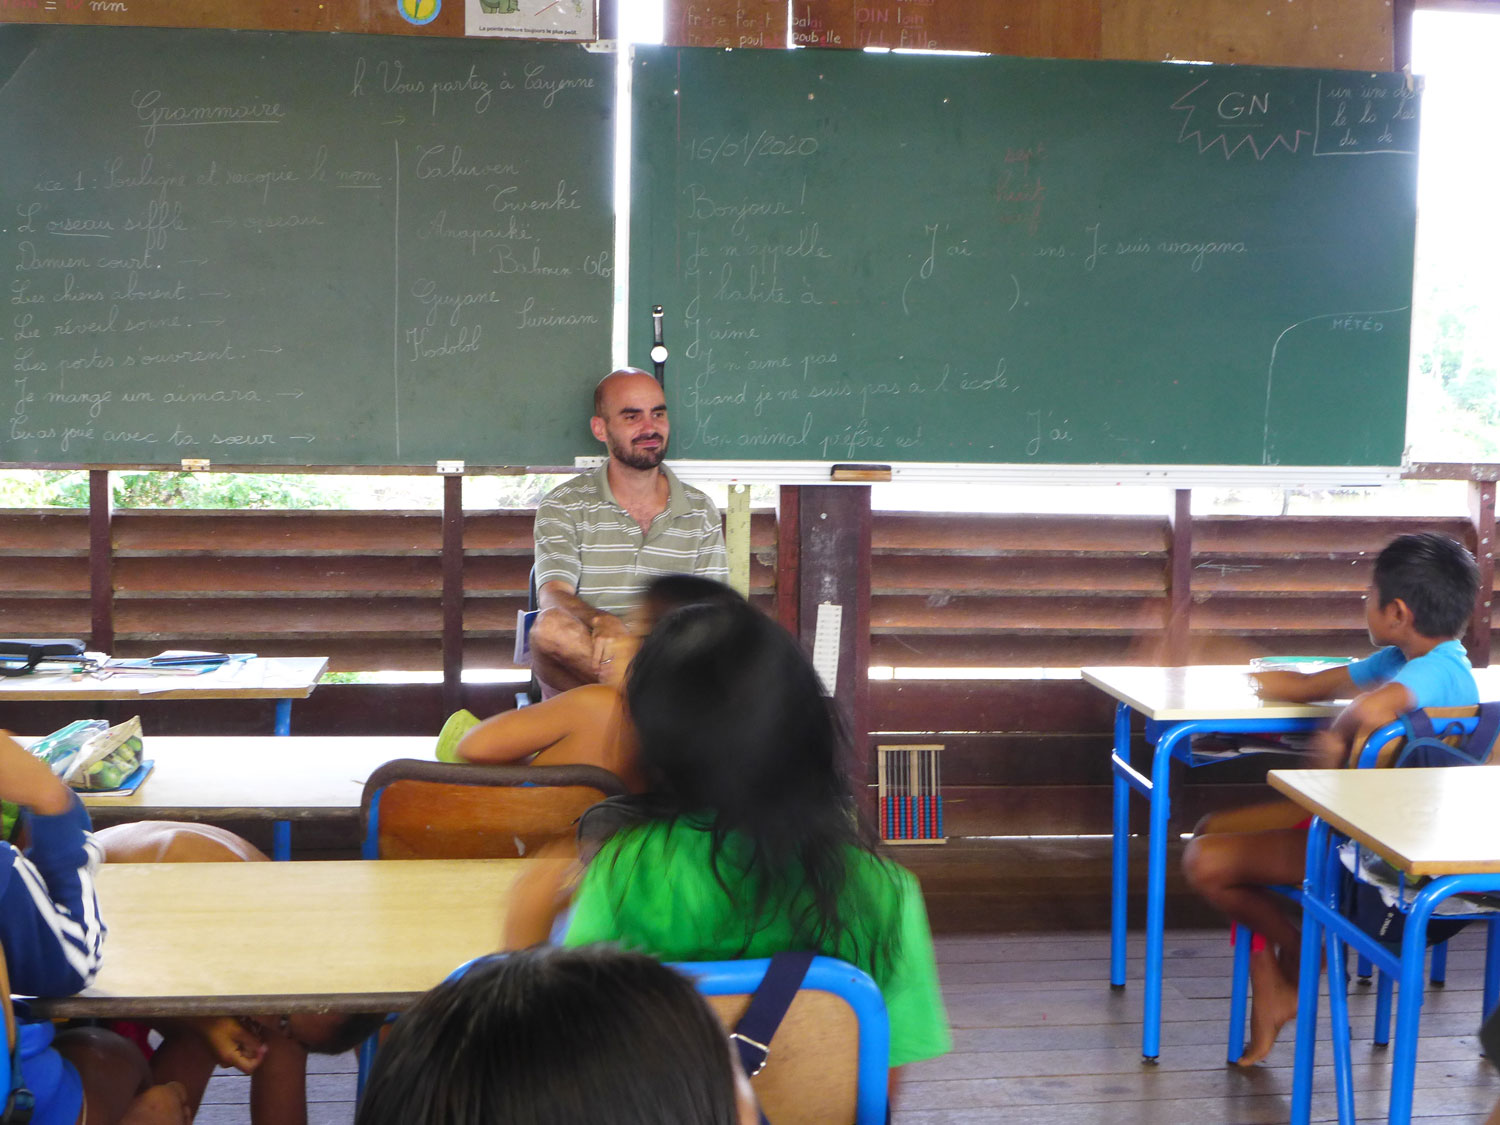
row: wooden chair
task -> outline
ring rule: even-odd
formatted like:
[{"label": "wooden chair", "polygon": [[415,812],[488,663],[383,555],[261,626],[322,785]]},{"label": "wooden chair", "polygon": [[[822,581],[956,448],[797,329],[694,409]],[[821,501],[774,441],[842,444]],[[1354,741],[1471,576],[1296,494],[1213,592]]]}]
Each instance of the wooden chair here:
[{"label": "wooden chair", "polygon": [[584,810],[605,798],[627,792],[619,777],[599,767],[584,765],[533,766],[464,764],[398,759],[378,767],[366,781],[361,800],[361,820],[365,827],[362,858],[512,858],[530,855],[547,842],[567,836]]},{"label": "wooden chair", "polygon": [[[887,1119],[889,1067],[889,1022],[883,998],[876,983],[860,969],[832,957],[815,957],[799,991],[772,1040],[764,1068],[751,1080],[765,1118],[776,1125],[884,1125]],[[694,980],[727,1029],[736,1026],[766,971],[770,959],[678,964],[672,966]]]},{"label": "wooden chair", "polygon": [[[1232,972],[1231,1008],[1228,1059],[1232,1064],[1242,1054],[1248,997],[1251,932],[1241,924],[1234,925],[1235,951]],[[1351,755],[1351,768],[1387,768],[1393,765],[1405,744],[1405,732],[1401,722],[1393,722],[1375,731]],[[1500,917],[1485,920],[1488,927],[1486,963],[1483,982],[1483,1012],[1495,1010],[1500,997]],[[1479,709],[1471,706],[1424,709],[1439,730],[1452,724],[1457,730],[1445,740],[1455,745],[1475,728]],[[1377,978],[1377,998],[1372,1042],[1383,1047],[1389,1043],[1394,981],[1382,971]],[[1446,981],[1447,940],[1432,943],[1429,979],[1434,986],[1442,986]],[[1362,953],[1357,957],[1356,976],[1367,985],[1374,967]],[[1300,906],[1302,891],[1301,886],[1270,887]],[[1481,764],[1494,765],[1499,757],[1491,746],[1489,757]]]},{"label": "wooden chair", "polygon": [[[599,767],[584,765],[531,766],[454,763],[397,758],[378,767],[367,779],[361,797],[361,821],[365,827],[362,849],[363,859],[420,859],[517,858],[532,854],[547,843],[570,835],[580,814],[603,799],[628,792],[617,776]],[[361,1097],[379,1039],[373,1034],[359,1047],[356,1098]]]}]

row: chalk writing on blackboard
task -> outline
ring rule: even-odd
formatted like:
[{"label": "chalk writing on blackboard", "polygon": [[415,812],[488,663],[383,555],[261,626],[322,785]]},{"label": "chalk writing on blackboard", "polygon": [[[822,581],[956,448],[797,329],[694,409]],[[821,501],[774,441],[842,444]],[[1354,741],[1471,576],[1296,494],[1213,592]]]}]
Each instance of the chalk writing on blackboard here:
[{"label": "chalk writing on blackboard", "polygon": [[[567,462],[584,442],[560,427],[586,400],[585,386],[607,365],[613,284],[608,127],[614,60],[573,48],[238,33],[49,27],[29,31],[36,43],[22,69],[0,77],[0,150],[21,156],[0,163],[0,266],[7,312],[0,334],[10,351],[2,457],[25,461],[171,463],[185,450],[229,463],[402,464],[456,456],[474,464]],[[490,405],[504,379],[530,382],[496,426]]]}]

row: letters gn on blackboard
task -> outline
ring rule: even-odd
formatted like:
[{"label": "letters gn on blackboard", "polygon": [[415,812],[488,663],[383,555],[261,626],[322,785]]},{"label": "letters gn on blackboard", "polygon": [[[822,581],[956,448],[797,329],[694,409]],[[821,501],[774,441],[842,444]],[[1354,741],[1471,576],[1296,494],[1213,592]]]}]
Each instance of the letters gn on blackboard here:
[{"label": "letters gn on blackboard", "polygon": [[[1265,68],[796,52],[642,49],[635,59],[631,298],[664,305],[675,359],[669,386],[676,457],[831,461],[1375,466],[1400,464],[1403,443],[1415,213],[1417,97],[1398,76]],[[644,361],[650,339],[632,335],[632,356]]]},{"label": "letters gn on blackboard", "polygon": [[6,280],[0,346],[8,360],[0,459],[36,463],[170,464],[191,457],[232,464],[430,464],[439,458],[508,465],[567,463],[586,446],[587,387],[608,364],[613,294],[612,125],[615,57],[571,47],[353,36],[11,26],[0,28],[0,262]]}]

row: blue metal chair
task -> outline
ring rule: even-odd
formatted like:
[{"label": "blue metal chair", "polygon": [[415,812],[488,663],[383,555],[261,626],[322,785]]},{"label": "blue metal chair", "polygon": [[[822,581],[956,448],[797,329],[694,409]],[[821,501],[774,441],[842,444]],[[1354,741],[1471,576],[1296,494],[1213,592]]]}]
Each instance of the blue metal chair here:
[{"label": "blue metal chair", "polygon": [[[884,1001],[876,983],[862,970],[832,957],[815,957],[798,994],[771,1043],[766,1065],[753,1082],[765,1116],[776,1125],[790,1125],[852,1122],[856,1125],[884,1125],[887,1119],[890,1028]],[[673,967],[691,977],[728,1027],[734,1026],[770,964],[769,958],[737,961],[677,963]]]},{"label": "blue metal chair", "polygon": [[[776,1125],[886,1125],[888,1104],[889,1023],[884,1001],[876,983],[860,969],[831,957],[815,956],[798,993],[769,1046],[766,1066],[752,1081],[765,1116]],[[670,966],[692,979],[728,1028],[734,1026],[767,971],[769,958],[736,961],[675,963]],[[480,957],[457,968],[447,979],[460,978]]]},{"label": "blue metal chair", "polygon": [[[1232,973],[1230,1024],[1227,1057],[1231,1064],[1243,1054],[1248,991],[1251,932],[1237,923],[1234,928],[1235,950]],[[1353,767],[1362,769],[1388,765],[1399,751],[1405,732],[1401,723],[1393,722],[1371,733],[1357,754]],[[1500,995],[1500,917],[1489,920],[1483,1010],[1487,1013],[1493,1010]],[[1376,1046],[1386,1046],[1389,1042],[1394,981],[1390,975],[1381,970],[1376,978],[1377,999],[1372,1040]],[[1473,708],[1431,708],[1428,713],[1450,725],[1457,725],[1465,735],[1472,733],[1478,721]],[[1429,978],[1431,985],[1441,987],[1446,981],[1447,941],[1432,945]],[[1356,968],[1356,976],[1366,984],[1372,972],[1371,960],[1359,951]],[[1303,895],[1300,887],[1274,886],[1269,889],[1284,896],[1300,907]]]},{"label": "blue metal chair", "polygon": [[[1343,972],[1347,946],[1370,958],[1385,974],[1400,979],[1403,996],[1391,1066],[1390,1125],[1406,1125],[1410,1121],[1420,1010],[1424,950],[1418,940],[1394,946],[1380,943],[1340,912],[1345,881],[1336,841],[1345,839],[1320,819],[1315,819],[1308,843],[1309,870],[1304,892],[1303,965],[1312,964],[1319,948],[1314,929],[1321,926],[1329,970],[1329,1004],[1338,1114],[1341,1125],[1355,1121],[1346,977]],[[1309,1122],[1318,994],[1317,973],[1305,970],[1300,984],[1292,1115],[1293,1123]],[[1440,903],[1454,894],[1500,892],[1493,874],[1446,875],[1425,883],[1409,901],[1403,892],[1400,905],[1408,932],[1424,933]],[[1490,921],[1483,1013],[1493,1014],[1500,985],[1496,914],[1477,913],[1463,916]],[[1317,927],[1306,923],[1306,912],[1313,912]]]}]

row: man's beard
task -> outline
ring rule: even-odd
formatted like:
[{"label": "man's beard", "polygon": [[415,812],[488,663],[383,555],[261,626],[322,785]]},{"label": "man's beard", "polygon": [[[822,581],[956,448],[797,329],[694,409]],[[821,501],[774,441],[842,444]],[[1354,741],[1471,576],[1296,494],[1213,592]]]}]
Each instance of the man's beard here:
[{"label": "man's beard", "polygon": [[[615,460],[631,468],[638,470],[648,470],[659,466],[666,454],[666,441],[662,439],[660,445],[654,449],[646,449],[623,445],[619,443],[611,442],[610,451]],[[660,440],[661,435],[649,435]]]}]

